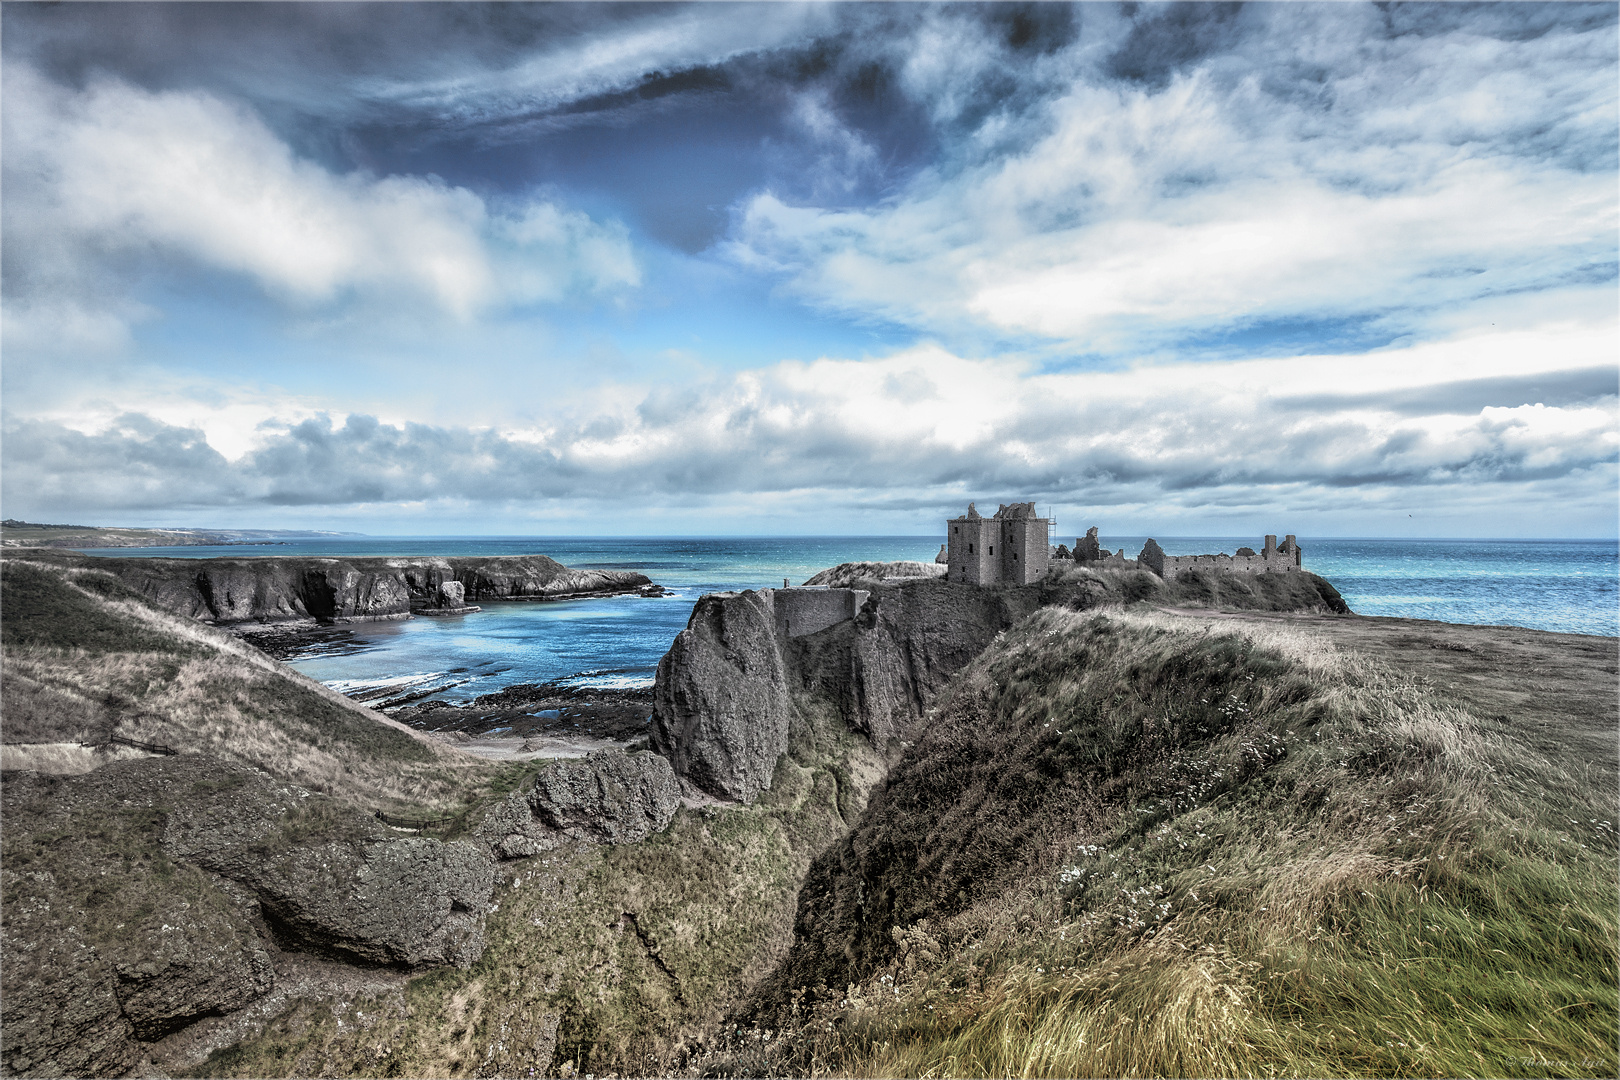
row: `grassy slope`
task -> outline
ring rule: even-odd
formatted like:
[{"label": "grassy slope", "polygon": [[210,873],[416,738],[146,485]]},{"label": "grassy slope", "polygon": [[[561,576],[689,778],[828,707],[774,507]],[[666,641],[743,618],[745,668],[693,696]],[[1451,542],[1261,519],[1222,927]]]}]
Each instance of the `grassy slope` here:
[{"label": "grassy slope", "polygon": [[210,533],[202,530],[166,530],[21,523],[0,527],[0,541],[7,547],[89,548],[217,544],[232,538],[229,534]]},{"label": "grassy slope", "polygon": [[110,733],[236,760],[362,808],[380,807],[402,813],[455,811],[486,799],[519,781],[513,770],[441,748],[279,664],[230,635],[154,608],[107,573],[55,559],[10,555],[0,562],[0,645],[4,651],[4,680],[0,685],[7,766],[76,772],[95,765],[95,757],[72,744],[104,740]]},{"label": "grassy slope", "polygon": [[[1596,713],[1580,695],[1524,712],[1479,674],[1459,690],[1334,647],[1327,635],[1286,625],[1045,611],[1019,627],[969,670],[846,842],[817,861],[804,890],[795,951],[758,1018],[772,1037],[733,1044],[717,1065],[750,1073],[825,1071],[858,1075],[1616,1075],[1616,808],[1612,641],[1603,641],[1598,680],[1611,690]],[[1535,636],[1497,628],[1475,635],[1482,640]],[[1377,637],[1356,619],[1352,636]]]}]

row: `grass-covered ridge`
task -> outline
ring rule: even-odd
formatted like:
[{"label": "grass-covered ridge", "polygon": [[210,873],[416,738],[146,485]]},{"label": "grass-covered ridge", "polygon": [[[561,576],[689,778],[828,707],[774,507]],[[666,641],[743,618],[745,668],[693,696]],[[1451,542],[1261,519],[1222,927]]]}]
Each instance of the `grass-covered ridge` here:
[{"label": "grass-covered ridge", "polygon": [[5,665],[0,690],[5,767],[60,773],[86,771],[109,757],[81,748],[114,734],[237,761],[366,810],[381,808],[406,815],[457,812],[510,790],[513,769],[438,746],[274,661],[228,633],[157,608],[108,572],[50,555],[8,555],[0,564],[0,641]]},{"label": "grass-covered ridge", "polygon": [[818,859],[801,894],[795,949],[755,1018],[772,1036],[733,1046],[728,1066],[749,1072],[919,1076],[1252,1075],[1614,1076],[1618,1070],[1615,762],[1528,732],[1510,715],[1482,716],[1435,689],[1293,628],[1206,624],[1160,616],[1045,611],[1020,625],[964,673],[847,840]]}]

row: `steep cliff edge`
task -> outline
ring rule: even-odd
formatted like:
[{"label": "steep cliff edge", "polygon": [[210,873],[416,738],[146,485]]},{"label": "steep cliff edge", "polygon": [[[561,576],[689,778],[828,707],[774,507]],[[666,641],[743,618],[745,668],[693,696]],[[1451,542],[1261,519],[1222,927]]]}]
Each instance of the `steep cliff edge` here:
[{"label": "steep cliff edge", "polygon": [[748,1016],[730,1018],[728,1051],[700,1064],[706,1075],[1493,1075],[1553,1067],[1592,1077],[1616,1074],[1616,846],[1615,639],[1390,619],[1171,617],[1159,613],[1046,610],[1009,632],[956,678],[845,838],[818,856],[800,893],[794,946]]},{"label": "steep cliff edge", "polygon": [[[653,744],[686,782],[715,797],[748,803],[769,787],[776,764],[789,747],[794,729],[812,714],[829,711],[880,754],[887,754],[906,727],[921,716],[935,695],[1001,633],[1042,607],[1055,605],[1077,610],[1132,603],[1256,610],[1349,612],[1334,588],[1313,574],[1277,575],[1250,580],[1231,575],[1183,573],[1169,583],[1146,571],[1066,570],[1030,586],[985,587],[950,582],[935,576],[886,580],[885,569],[900,565],[859,563],[832,568],[810,579],[859,586],[717,593],[703,597],[659,666],[654,689]],[[841,618],[847,597],[854,618]]]},{"label": "steep cliff edge", "polygon": [[89,557],[53,552],[48,555],[68,565],[105,570],[149,600],[177,614],[217,624],[303,620],[333,623],[402,619],[416,612],[430,613],[485,600],[548,600],[621,594],[656,588],[645,575],[628,571],[571,569],[543,555],[492,557],[390,558],[278,557],[187,559]]}]

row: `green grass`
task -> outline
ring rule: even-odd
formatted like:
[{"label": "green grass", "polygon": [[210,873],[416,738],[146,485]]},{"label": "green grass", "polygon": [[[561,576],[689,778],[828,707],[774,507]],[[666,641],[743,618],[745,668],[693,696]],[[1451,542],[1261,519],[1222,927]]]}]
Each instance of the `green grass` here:
[{"label": "green grass", "polygon": [[139,601],[137,595],[108,575],[92,573],[77,577],[78,589],[67,585],[65,576],[48,567],[11,556],[0,562],[0,643],[9,648],[32,646],[83,650],[88,653],[137,652],[164,653],[175,656],[196,655],[201,651],[188,642],[165,635],[132,618],[114,616],[85,591],[104,598]]},{"label": "green grass", "polygon": [[800,940],[770,1007],[753,1016],[773,1036],[728,1049],[741,1071],[905,1076],[1268,1075],[1597,1076],[1617,1073],[1616,797],[1611,785],[1595,784],[1576,753],[1560,759],[1533,748],[1511,719],[1481,719],[1421,686],[1284,629],[1222,632],[1145,616],[1083,616],[1046,611],[1010,634],[964,677],[850,839],[812,868],[800,912]]}]

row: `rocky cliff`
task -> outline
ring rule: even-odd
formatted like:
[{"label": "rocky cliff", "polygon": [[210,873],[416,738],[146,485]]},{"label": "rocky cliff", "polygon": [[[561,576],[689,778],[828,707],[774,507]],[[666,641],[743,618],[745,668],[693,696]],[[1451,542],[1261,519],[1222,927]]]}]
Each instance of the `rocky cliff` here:
[{"label": "rocky cliff", "polygon": [[1277,580],[1185,573],[1168,583],[1145,571],[1067,570],[1030,586],[988,587],[949,582],[938,577],[884,579],[894,564],[857,563],[825,570],[810,581],[860,584],[858,615],[810,634],[792,637],[778,612],[803,590],[768,590],[712,594],[698,600],[690,620],[659,665],[654,691],[653,743],[683,780],[716,797],[748,803],[770,787],[774,770],[807,711],[831,710],[849,731],[864,737],[879,754],[886,753],[907,725],[920,718],[935,695],[1004,631],[1043,606],[1057,605],[1076,610],[1139,602],[1243,609],[1348,612],[1332,585],[1311,574],[1269,575]]},{"label": "rocky cliff", "polygon": [[749,803],[768,787],[803,707],[830,707],[850,732],[858,732],[881,753],[954,673],[978,655],[999,632],[1042,605],[1039,588],[996,590],[932,579],[885,585],[863,578],[870,593],[856,617],[801,637],[788,637],[775,609],[783,601],[779,589],[713,594],[699,599],[689,622],[660,663],[654,689],[654,745],[685,781],[716,797]]},{"label": "rocky cliff", "polygon": [[499,557],[411,558],[327,558],[305,557],[221,558],[203,560],[98,558],[84,564],[113,573],[140,594],[170,611],[200,620],[223,624],[257,621],[313,620],[332,623],[400,619],[416,612],[432,613],[485,600],[546,600],[620,594],[654,587],[646,576],[626,570],[573,570],[543,555]]},{"label": "rocky cliff", "polygon": [[[322,965],[340,982],[390,980],[431,967],[459,973],[484,954],[496,874],[518,850],[587,852],[642,840],[668,827],[679,797],[671,767],[657,755],[611,752],[524,770],[463,755],[325,689],[225,632],[154,605],[108,572],[108,560],[32,552],[0,560],[0,699],[3,703],[0,856],[0,1072],[9,1075],[170,1075],[197,1064],[221,1029],[246,1033],[254,1010],[280,1010],[313,986],[301,972]],[[450,818],[467,838],[436,838],[382,824],[374,809],[408,820]],[[173,757],[95,750],[112,735],[174,748]]]}]

